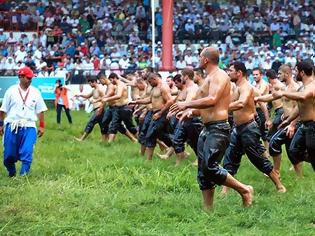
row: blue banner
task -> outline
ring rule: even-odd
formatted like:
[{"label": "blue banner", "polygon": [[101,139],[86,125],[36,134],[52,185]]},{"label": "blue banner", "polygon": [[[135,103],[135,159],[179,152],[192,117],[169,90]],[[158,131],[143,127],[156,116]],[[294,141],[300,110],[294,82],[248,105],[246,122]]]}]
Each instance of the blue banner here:
[{"label": "blue banner", "polygon": [[[35,77],[32,79],[32,83],[31,85],[37,88],[38,88],[41,93],[44,100],[53,100],[55,99],[54,88],[56,81],[56,80],[60,79],[64,85],[64,78],[50,77]],[[2,99],[6,90],[11,86],[15,84],[18,84],[19,80],[17,76],[0,76],[0,98]]]}]

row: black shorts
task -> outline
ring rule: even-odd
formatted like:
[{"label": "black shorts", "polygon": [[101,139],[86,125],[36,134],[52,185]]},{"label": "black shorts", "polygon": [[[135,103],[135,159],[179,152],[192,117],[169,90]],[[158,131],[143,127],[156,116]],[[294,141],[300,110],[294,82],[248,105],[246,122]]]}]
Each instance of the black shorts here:
[{"label": "black shorts", "polygon": [[207,123],[201,132],[199,136],[197,148],[198,150],[198,173],[197,178],[200,190],[206,190],[214,188],[217,185],[221,185],[225,182],[228,172],[220,166],[220,163],[227,147],[229,143],[230,126],[227,120]]},{"label": "black shorts", "polygon": [[265,141],[267,140],[267,137],[268,131],[265,126],[266,119],[264,114],[262,110],[260,109],[262,108],[256,108],[256,111],[259,118],[259,123],[257,123],[259,126],[259,128],[261,135],[262,140]]},{"label": "black shorts", "polygon": [[[312,166],[315,172],[315,121],[303,121],[300,126],[297,130],[292,140],[290,147],[290,155],[291,155],[302,161],[307,159],[312,165]],[[305,154],[305,153],[307,153],[307,158]]]},{"label": "black shorts", "polygon": [[263,173],[268,174],[272,171],[273,167],[272,163],[268,159],[263,156],[265,149],[260,140],[260,133],[259,128],[256,121],[252,120],[244,124],[233,127],[233,130],[231,134],[231,139],[230,144],[224,156],[224,167],[231,175],[235,175],[240,167],[242,155],[246,153],[251,163],[258,169]]},{"label": "black shorts", "polygon": [[[114,110],[112,106],[108,106],[105,110],[101,123],[102,128],[101,129],[102,134],[108,134],[109,132],[109,127],[112,120],[113,114],[113,110]],[[123,134],[125,134],[126,133],[126,129],[122,122],[121,122],[118,128],[118,131]]]},{"label": "black shorts", "polygon": [[187,142],[191,147],[194,151],[197,156],[197,150],[198,138],[202,129],[203,129],[203,125],[199,118],[194,118],[192,119],[185,120],[183,121],[178,123],[175,129],[174,135],[172,140],[173,142],[173,146],[175,150],[175,153],[179,153],[184,152],[185,148],[185,144],[186,140]]},{"label": "black shorts", "polygon": [[282,153],[282,145],[285,144],[287,155],[291,163],[294,165],[298,164],[298,163],[302,161],[292,155],[291,154],[289,149],[291,144],[292,138],[290,138],[286,135],[287,129],[288,128],[280,128],[271,138],[269,144],[269,154],[273,157]]},{"label": "black shorts", "polygon": [[102,113],[98,115],[97,114],[95,110],[97,109],[95,109],[85,128],[84,132],[88,134],[91,133],[95,125],[98,123],[100,127],[101,131],[102,132],[103,132],[102,129],[102,123],[103,113]]},{"label": "black shorts", "polygon": [[275,112],[274,117],[272,123],[272,127],[268,132],[267,138],[269,142],[271,138],[276,132],[277,132],[279,124],[280,125],[282,121],[282,118],[281,120],[284,111],[282,107],[275,109]]},{"label": "black shorts", "polygon": [[124,106],[113,106],[112,122],[111,123],[109,129],[109,133],[112,134],[116,134],[122,122],[125,126],[132,134],[136,134],[137,132],[137,130],[133,122],[132,117],[132,110],[126,105],[122,105]]},{"label": "black shorts", "polygon": [[145,140],[146,134],[153,116],[153,111],[148,111],[145,116],[143,123],[139,127],[139,131],[138,140],[141,145],[145,145]]},{"label": "black shorts", "polygon": [[145,138],[145,147],[152,148],[156,146],[156,143],[158,138],[162,141],[168,146],[169,146],[172,144],[169,136],[168,133],[164,132],[167,130],[168,123],[166,118],[166,114],[162,114],[160,118],[156,120],[151,119]]}]

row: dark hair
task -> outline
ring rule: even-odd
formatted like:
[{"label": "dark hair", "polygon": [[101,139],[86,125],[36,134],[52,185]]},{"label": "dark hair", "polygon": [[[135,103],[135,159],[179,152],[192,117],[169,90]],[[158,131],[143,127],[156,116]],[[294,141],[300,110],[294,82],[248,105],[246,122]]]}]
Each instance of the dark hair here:
[{"label": "dark hair", "polygon": [[194,71],[192,69],[186,68],[182,70],[181,73],[183,76],[188,76],[189,78],[189,79],[193,80],[194,76]]},{"label": "dark hair", "polygon": [[167,78],[169,78],[173,80],[174,77],[171,75],[167,76]]},{"label": "dark hair", "polygon": [[118,75],[117,74],[112,72],[108,77],[109,79],[113,79],[114,78],[119,79]]},{"label": "dark hair", "polygon": [[247,71],[246,67],[244,63],[239,61],[236,61],[232,63],[231,66],[235,66],[234,67],[236,71],[241,71],[243,75],[244,76],[246,76],[247,72]]},{"label": "dark hair", "polygon": [[270,79],[276,79],[277,78],[277,74],[275,70],[271,69],[266,72],[266,76]]},{"label": "dark hair", "polygon": [[180,83],[182,83],[182,78],[181,80],[182,75],[181,74],[177,74],[173,77],[173,81],[176,82],[176,81]]},{"label": "dark hair", "polygon": [[310,58],[308,58],[303,61],[305,61],[310,62],[308,63],[312,64],[313,68],[314,75],[315,73],[315,66],[314,61]]},{"label": "dark hair", "polygon": [[252,71],[258,70],[262,76],[263,72],[262,69],[258,67],[255,67],[255,69],[254,67]]},{"label": "dark hair", "polygon": [[153,67],[148,67],[146,68],[147,72],[153,73],[154,69],[153,71]]},{"label": "dark hair", "polygon": [[55,81],[57,82],[56,83],[60,84],[59,85],[58,88],[62,89],[62,85],[63,87],[61,80],[59,79]]},{"label": "dark hair", "polygon": [[202,68],[195,68],[194,71],[202,77],[204,77],[204,72]]},{"label": "dark hair", "polygon": [[157,74],[153,73],[148,73],[147,78],[148,80],[153,79],[157,77],[160,78]]},{"label": "dark hair", "polygon": [[98,79],[94,76],[88,76],[87,79],[88,82],[96,82],[97,80]]},{"label": "dark hair", "polygon": [[101,72],[99,72],[96,77],[98,78],[96,79],[99,79],[106,76],[105,75],[105,74]]},{"label": "dark hair", "polygon": [[298,61],[297,65],[296,65],[299,72],[304,71],[304,72],[307,76],[311,76],[313,72],[314,68],[314,65],[308,60],[304,60],[299,62]]}]

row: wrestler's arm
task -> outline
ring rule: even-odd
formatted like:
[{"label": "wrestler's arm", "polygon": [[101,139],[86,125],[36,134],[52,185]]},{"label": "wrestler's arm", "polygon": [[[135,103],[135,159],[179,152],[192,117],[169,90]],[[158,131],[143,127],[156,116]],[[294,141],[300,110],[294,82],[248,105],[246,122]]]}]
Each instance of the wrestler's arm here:
[{"label": "wrestler's arm", "polygon": [[123,95],[124,87],[122,86],[117,86],[117,91],[116,95],[111,96],[103,98],[102,101],[104,103],[106,102],[120,99]]},{"label": "wrestler's arm", "polygon": [[227,85],[227,83],[231,83],[228,81],[218,77],[214,77],[212,82],[211,83],[211,87],[209,84],[209,87],[208,96],[195,100],[189,102],[185,102],[185,108],[190,108],[205,109],[214,106],[222,96],[224,90]]},{"label": "wrestler's arm", "polygon": [[284,96],[288,98],[289,99],[297,101],[304,101],[309,98],[313,97],[314,91],[310,90],[305,91],[305,90],[301,92],[288,92],[286,91],[282,93],[282,96]]},{"label": "wrestler's arm", "polygon": [[160,112],[163,114],[163,113],[169,109],[172,104],[174,104],[175,100],[172,97],[169,89],[167,89],[163,86],[162,85],[161,90],[162,97],[166,102]]},{"label": "wrestler's arm", "polygon": [[253,93],[253,90],[250,86],[249,90],[247,86],[245,89],[243,88],[240,89],[240,95],[238,100],[233,102],[229,104],[229,111],[234,111],[239,110],[245,107],[246,103],[247,104],[251,94]]}]

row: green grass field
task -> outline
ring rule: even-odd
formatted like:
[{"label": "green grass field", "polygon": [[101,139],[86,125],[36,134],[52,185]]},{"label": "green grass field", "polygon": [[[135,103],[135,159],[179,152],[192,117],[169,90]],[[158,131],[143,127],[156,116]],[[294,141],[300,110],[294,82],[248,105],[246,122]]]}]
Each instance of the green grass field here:
[{"label": "green grass field", "polygon": [[[56,113],[52,110],[46,113],[46,134],[37,141],[31,173],[28,177],[8,178],[5,168],[1,164],[0,173],[0,235],[256,235],[315,235],[315,175],[308,163],[304,165],[305,179],[296,179],[294,172],[289,171],[290,166],[287,157],[283,157],[282,180],[288,191],[284,194],[277,193],[273,184],[249,163],[245,156],[240,170],[236,177],[241,181],[252,185],[255,190],[254,202],[252,208],[242,209],[240,196],[232,190],[226,198],[220,195],[221,187],[218,187],[215,199],[215,209],[209,214],[202,211],[201,196],[196,179],[196,167],[190,165],[195,158],[192,154],[179,168],[174,168],[175,158],[163,162],[155,157],[151,163],[138,155],[139,145],[130,143],[125,137],[119,136],[114,144],[105,144],[100,141],[99,127],[95,127],[94,131],[84,143],[74,142],[74,136],[80,136],[89,116],[82,112],[72,112],[74,123],[70,128],[63,112],[62,129],[58,129],[55,120]],[[1,145],[0,152],[4,151]]]}]

